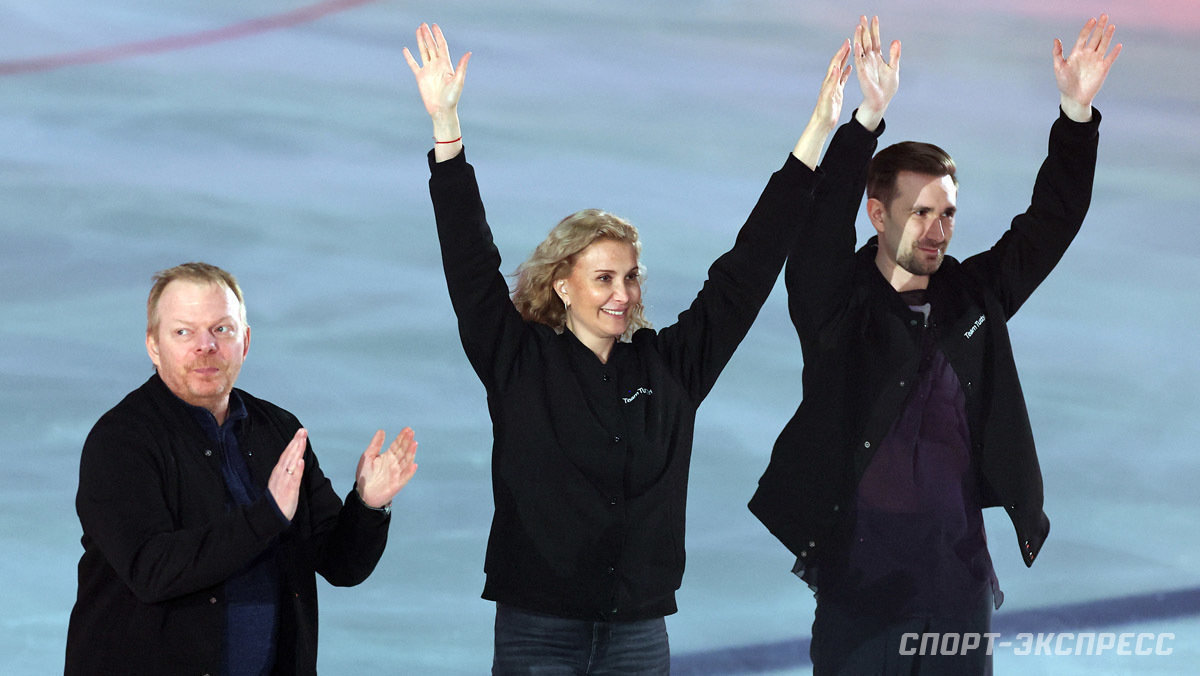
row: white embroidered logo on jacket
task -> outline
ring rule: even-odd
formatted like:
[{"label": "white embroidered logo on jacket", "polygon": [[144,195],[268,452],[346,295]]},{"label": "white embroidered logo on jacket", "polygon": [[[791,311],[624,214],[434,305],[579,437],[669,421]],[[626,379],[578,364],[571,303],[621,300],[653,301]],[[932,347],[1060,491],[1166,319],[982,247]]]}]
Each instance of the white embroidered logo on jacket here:
[{"label": "white embroidered logo on jacket", "polygon": [[972,327],[963,334],[966,339],[970,339],[979,327],[984,323],[986,319],[986,315],[981,315],[974,323]]},{"label": "white embroidered logo on jacket", "polygon": [[653,394],[652,390],[644,387],[639,387],[631,396],[622,398],[623,402],[627,404],[633,402],[636,398],[642,394],[651,395]]}]

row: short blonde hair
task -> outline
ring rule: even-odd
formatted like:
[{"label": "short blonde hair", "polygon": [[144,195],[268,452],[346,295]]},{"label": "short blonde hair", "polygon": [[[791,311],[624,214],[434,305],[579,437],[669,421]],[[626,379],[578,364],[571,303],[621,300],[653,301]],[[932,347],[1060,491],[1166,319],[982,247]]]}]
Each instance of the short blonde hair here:
[{"label": "short blonde hair", "polygon": [[[605,239],[628,243],[633,247],[638,265],[638,279],[643,278],[645,271],[641,264],[641,245],[637,228],[627,221],[613,214],[597,209],[585,209],[562,219],[550,232],[544,241],[539,244],[529,258],[518,267],[516,273],[517,281],[512,294],[513,303],[525,320],[544,324],[558,331],[565,327],[566,310],[562,301],[553,288],[553,282],[569,276],[579,254],[597,240]],[[641,302],[629,308],[630,321],[626,331],[621,338],[627,341],[638,329],[651,327],[644,315],[644,307]]]},{"label": "short blonde hair", "polygon": [[157,330],[159,323],[158,304],[165,289],[172,281],[183,280],[199,283],[209,283],[232,290],[239,303],[239,318],[244,328],[248,325],[244,297],[236,278],[228,272],[216,266],[201,262],[189,262],[155,273],[152,278],[153,284],[147,302],[147,335],[152,334]]}]

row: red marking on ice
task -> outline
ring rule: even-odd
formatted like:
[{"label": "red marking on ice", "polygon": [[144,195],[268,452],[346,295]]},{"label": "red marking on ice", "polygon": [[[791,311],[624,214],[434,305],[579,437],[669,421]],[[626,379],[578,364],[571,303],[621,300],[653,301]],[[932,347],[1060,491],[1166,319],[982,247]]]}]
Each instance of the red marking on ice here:
[{"label": "red marking on ice", "polygon": [[[1094,17],[1098,18],[1101,11],[1108,14],[1111,22],[1118,26],[1116,41],[1121,41],[1121,27],[1156,28],[1172,32],[1189,32],[1200,28],[1200,3],[1195,0],[1107,0],[1085,10],[1073,3],[1056,3],[1043,0],[1005,0],[1001,2],[991,2],[992,7],[1006,13],[1062,19],[1080,25],[1089,17],[1086,11],[1095,11]],[[1077,33],[1060,36],[1067,48],[1072,44]]]},{"label": "red marking on ice", "polygon": [[378,0],[326,0],[326,1],[291,11],[254,19],[210,30],[94,49],[37,58],[0,62],[0,76],[49,70],[70,66],[101,63],[136,56],[186,49],[245,37],[313,21],[324,16],[373,2]]}]

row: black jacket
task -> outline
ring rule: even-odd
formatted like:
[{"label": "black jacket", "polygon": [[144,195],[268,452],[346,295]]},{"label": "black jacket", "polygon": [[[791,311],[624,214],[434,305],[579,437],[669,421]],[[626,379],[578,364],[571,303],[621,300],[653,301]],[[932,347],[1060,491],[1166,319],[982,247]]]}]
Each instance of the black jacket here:
[{"label": "black jacket", "polygon": [[[92,429],[83,448],[76,505],[83,531],[84,552],[78,567],[78,598],[70,617],[66,654],[66,674],[220,674],[226,613],[222,584],[272,544],[277,542],[283,592],[275,674],[315,674],[318,616],[314,570],[335,586],[351,586],[367,579],[385,549],[389,516],[368,508],[353,494],[343,506],[309,446],[305,453],[303,482],[297,512],[287,525],[265,495],[252,505],[229,508],[219,455],[186,405],[172,394],[156,374],[101,418]],[[239,442],[254,480],[263,486],[284,448],[301,424],[286,410],[237,390],[248,410]]]},{"label": "black jacket", "polygon": [[[849,532],[842,519],[872,454],[900,412],[919,364],[923,320],[906,306],[875,266],[876,239],[854,252],[854,221],[865,183],[865,168],[875,143],[875,137],[853,121],[839,130],[834,143],[853,150],[827,154],[826,175],[811,224],[798,237],[785,272],[791,313],[801,341],[804,360],[802,403],[779,437],[749,508],[798,558],[798,563],[836,561],[846,552],[836,534]],[[929,282],[930,327],[957,374],[966,396],[974,465],[978,470],[983,506],[1004,506],[1014,525],[1024,562],[1031,566],[1049,531],[1049,521],[1043,511],[1043,486],[1033,438],[1005,324],[1055,266],[1080,228],[1090,202],[1100,119],[1096,111],[1092,121],[1080,125],[1061,115],[1051,129],[1048,154],[1037,176],[1030,207],[1013,220],[1010,228],[991,249],[960,262],[948,257]]]},{"label": "black jacket", "polygon": [[674,591],[679,587],[684,567],[684,527],[688,471],[696,410],[749,328],[777,279],[793,233],[805,217],[816,175],[793,157],[772,177],[732,248],[713,264],[701,292],[673,326],[636,332],[631,343],[617,343],[605,365],[569,331],[559,334],[547,326],[523,321],[511,301],[471,167],[462,155],[437,164],[430,153],[430,183],[447,281],[465,352],[486,389],[493,428],[492,478],[495,510],[486,557],[484,598],[563,617],[622,620],[660,617],[675,611]]}]

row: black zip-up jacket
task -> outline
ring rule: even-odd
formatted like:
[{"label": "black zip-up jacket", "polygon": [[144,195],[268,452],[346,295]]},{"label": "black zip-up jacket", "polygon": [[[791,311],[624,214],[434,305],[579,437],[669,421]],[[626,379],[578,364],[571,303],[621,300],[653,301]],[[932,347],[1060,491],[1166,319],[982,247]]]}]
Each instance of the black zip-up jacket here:
[{"label": "black zip-up jacket", "polygon": [[567,618],[623,620],[659,617],[676,611],[674,596],[684,569],[684,528],[688,471],[696,410],[751,325],[775,283],[794,232],[806,216],[817,174],[792,157],[772,177],[732,248],[711,266],[708,279],[691,306],[670,328],[636,331],[630,343],[617,343],[605,365],[571,333],[524,321],[511,302],[472,169],[462,154],[438,164],[429,153],[430,183],[447,282],[465,352],[486,390],[493,427],[492,479],[495,510],[486,556],[483,598]]},{"label": "black zip-up jacket", "polygon": [[[315,571],[335,586],[354,586],[369,577],[385,548],[390,517],[365,506],[352,490],[343,505],[322,472],[311,445],[306,449],[299,507],[288,525],[265,494],[253,504],[229,508],[219,455],[190,409],[155,375],[97,421],[83,447],[76,505],[83,531],[77,600],[69,621],[65,674],[221,674],[226,616],[224,583],[277,541],[282,597],[274,674],[316,674],[318,622]],[[264,487],[276,462],[300,425],[293,414],[237,389],[248,411],[238,440],[254,481]]]},{"label": "black zip-up jacket", "polygon": [[[837,535],[850,532],[843,519],[865,467],[902,408],[917,371],[924,321],[906,306],[875,266],[876,239],[855,252],[854,221],[864,188],[866,162],[874,148],[876,137],[853,121],[840,128],[833,141],[855,150],[846,157],[826,154],[825,177],[812,220],[797,238],[785,272],[791,315],[799,335],[804,359],[802,403],[779,437],[749,508],[797,557],[800,565],[842,562],[846,544]],[[982,506],[1004,506],[1014,525],[1024,563],[1031,566],[1050,529],[1043,507],[1043,485],[1030,424],[1005,324],[1059,261],[1080,228],[1090,202],[1098,141],[1099,111],[1089,123],[1075,123],[1061,113],[1051,129],[1048,154],[1038,174],[1029,207],[991,249],[959,262],[948,256],[929,282],[930,330],[937,331],[938,346],[951,362],[966,396],[973,466],[978,470]]]}]

